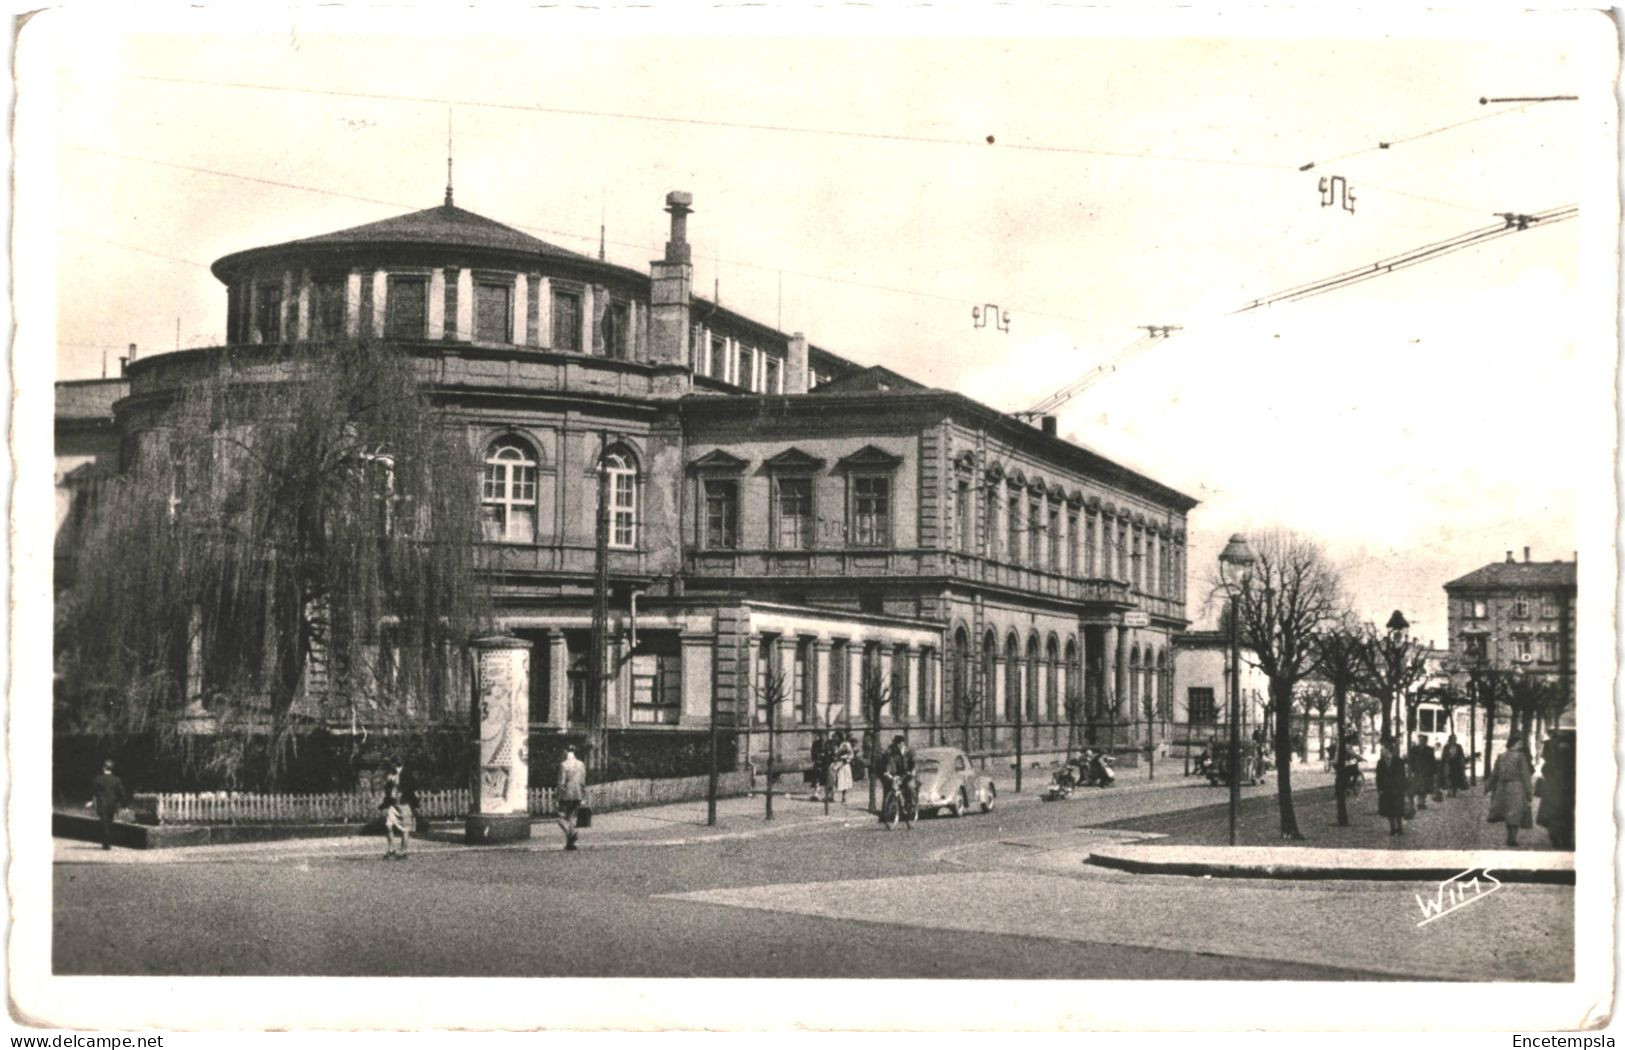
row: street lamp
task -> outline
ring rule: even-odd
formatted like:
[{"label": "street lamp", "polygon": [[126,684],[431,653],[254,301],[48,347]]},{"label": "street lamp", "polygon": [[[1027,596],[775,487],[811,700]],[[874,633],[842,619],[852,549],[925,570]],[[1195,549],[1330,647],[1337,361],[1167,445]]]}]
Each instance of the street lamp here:
[{"label": "street lamp", "polygon": [[1396,736],[1404,743],[1403,753],[1409,755],[1411,728],[1402,691],[1398,686],[1400,671],[1406,659],[1405,647],[1408,635],[1409,624],[1400,610],[1395,609],[1385,625],[1389,640],[1387,658],[1390,683],[1394,683],[1394,695],[1389,698],[1389,703],[1393,705],[1395,720],[1398,724]]},{"label": "street lamp", "polygon": [[1240,597],[1248,582],[1255,559],[1243,535],[1238,533],[1232,536],[1219,557],[1220,581],[1229,599],[1230,663],[1230,756],[1229,843],[1236,846],[1240,796],[1240,714],[1238,605]]}]

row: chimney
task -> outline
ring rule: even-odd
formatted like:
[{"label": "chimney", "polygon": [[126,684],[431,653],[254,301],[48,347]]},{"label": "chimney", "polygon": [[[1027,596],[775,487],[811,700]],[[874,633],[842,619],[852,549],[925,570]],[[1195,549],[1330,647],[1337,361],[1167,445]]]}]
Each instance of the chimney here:
[{"label": "chimney", "polygon": [[1530,563],[1530,547],[1526,546],[1523,549],[1523,559],[1525,563]]},{"label": "chimney", "polygon": [[689,344],[692,277],[691,249],[686,240],[686,217],[691,212],[692,194],[674,190],[666,195],[666,209],[671,215],[670,238],[666,244],[664,258],[651,263],[651,282],[649,328],[649,360],[651,364],[693,367]]},{"label": "chimney", "polygon": [[1515,563],[1514,552],[1513,550],[1507,550],[1505,559],[1506,563],[1511,564]]},{"label": "chimney", "polygon": [[809,391],[810,374],[808,351],[808,343],[803,333],[797,332],[792,335],[788,345],[784,389],[787,394],[803,394]]},{"label": "chimney", "polygon": [[1046,415],[1041,418],[1041,426],[1043,434],[1048,437],[1057,437],[1057,417],[1053,415]]},{"label": "chimney", "polygon": [[128,346],[128,359],[130,363],[134,363],[137,358],[137,343],[130,343]]}]

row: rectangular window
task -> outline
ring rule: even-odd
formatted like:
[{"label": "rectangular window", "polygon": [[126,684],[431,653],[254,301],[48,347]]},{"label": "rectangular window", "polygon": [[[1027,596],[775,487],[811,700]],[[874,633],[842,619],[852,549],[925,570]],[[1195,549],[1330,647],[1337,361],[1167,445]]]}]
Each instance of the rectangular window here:
[{"label": "rectangular window", "polygon": [[712,335],[709,340],[707,374],[712,378],[722,381],[728,381],[727,366],[726,341],[721,337]]},{"label": "rectangular window", "polygon": [[971,486],[968,479],[959,479],[956,488],[956,525],[958,548],[961,552],[968,553],[973,551],[974,529],[971,501]]},{"label": "rectangular window", "polygon": [[1557,596],[1548,594],[1542,597],[1542,618],[1549,619],[1553,619],[1559,617],[1559,604]]},{"label": "rectangular window", "polygon": [[1474,601],[1471,603],[1469,616],[1473,619],[1480,620],[1488,618],[1488,610],[1486,601]]},{"label": "rectangular window", "polygon": [[987,556],[992,557],[997,542],[996,521],[996,495],[992,486],[984,485],[981,490],[983,516],[982,543]]},{"label": "rectangular window", "polygon": [[1512,617],[1516,619],[1528,619],[1530,615],[1530,604],[1526,598],[1520,597],[1514,600],[1512,607]]},{"label": "rectangular window", "polygon": [[935,707],[935,649],[925,648],[921,650],[918,662],[917,717],[922,721],[930,721]]},{"label": "rectangular window", "polygon": [[340,278],[313,280],[310,291],[310,308],[309,335],[312,340],[320,341],[340,339],[345,336],[345,308],[347,291],[345,279]]},{"label": "rectangular window", "polygon": [[778,478],[776,482],[776,528],[775,545],[778,549],[791,550],[809,549],[812,545],[813,527],[812,497],[813,483],[811,478]]},{"label": "rectangular window", "polygon": [[828,701],[833,710],[844,706],[848,698],[850,675],[850,643],[844,639],[832,640],[829,661]]},{"label": "rectangular window", "polygon": [[890,541],[890,477],[863,476],[852,478],[853,494],[853,515],[852,542],[854,546],[871,547],[886,547]]},{"label": "rectangular window", "polygon": [[605,356],[612,359],[625,360],[629,358],[630,332],[629,309],[626,303],[618,300],[612,300],[604,311],[600,331]]},{"label": "rectangular window", "polygon": [[390,277],[387,286],[386,317],[386,336],[392,339],[423,339],[426,333],[427,279],[412,277]]},{"label": "rectangular window", "polygon": [[1092,514],[1087,517],[1085,527],[1086,531],[1085,564],[1085,575],[1092,578],[1096,575],[1097,554],[1096,533],[1096,520]]},{"label": "rectangular window", "polygon": [[266,343],[282,342],[281,331],[282,290],[280,285],[260,285],[256,292],[254,326],[256,341]]},{"label": "rectangular window", "polygon": [[1067,573],[1074,577],[1078,575],[1079,567],[1079,543],[1078,530],[1079,522],[1077,513],[1068,513],[1068,530]]},{"label": "rectangular window", "polygon": [[1469,662],[1480,663],[1487,661],[1488,656],[1487,637],[1483,635],[1462,635],[1464,651]]},{"label": "rectangular window", "polygon": [[1521,662],[1529,662],[1532,658],[1532,641],[1529,635],[1516,635],[1513,640],[1514,649],[1517,660]]},{"label": "rectangular window", "polygon": [[764,356],[764,392],[770,394],[777,394],[782,393],[781,385],[782,373],[782,363],[778,358],[771,356]]},{"label": "rectangular window", "polygon": [[1198,724],[1210,724],[1216,722],[1217,718],[1214,690],[1209,687],[1188,687],[1188,722]]},{"label": "rectangular window", "polygon": [[815,639],[800,636],[796,642],[792,680],[792,706],[803,723],[817,724],[819,720],[816,708],[816,678]]},{"label": "rectangular window", "polygon": [[512,289],[510,285],[492,282],[483,282],[475,284],[475,337],[479,342],[506,343],[510,341],[510,308]]},{"label": "rectangular window", "polygon": [[704,481],[705,525],[704,547],[711,549],[731,550],[738,546],[738,481],[731,479],[708,479]]},{"label": "rectangular window", "polygon": [[581,298],[577,292],[555,290],[552,295],[552,348],[561,351],[580,352]]},{"label": "rectangular window", "polygon": [[1048,518],[1049,546],[1049,564],[1052,572],[1059,572],[1061,568],[1061,557],[1060,512],[1057,507],[1050,507]]},{"label": "rectangular window", "polygon": [[590,643],[589,631],[566,631],[565,636],[568,660],[566,673],[568,696],[568,718],[574,722],[586,721],[589,712],[588,679],[588,651]]},{"label": "rectangular window", "polygon": [[632,691],[630,721],[634,724],[677,724],[681,708],[681,669],[679,640],[675,634],[649,632],[640,636],[638,648],[632,654]]},{"label": "rectangular window", "polygon": [[1020,519],[1020,512],[1021,504],[1019,498],[1013,496],[1008,498],[1006,502],[1007,518],[1007,537],[1006,560],[1017,563],[1020,559],[1022,533]]},{"label": "rectangular window", "polygon": [[1540,648],[1540,661],[1548,663],[1555,663],[1558,659],[1558,640],[1557,636],[1546,635],[1539,638]]},{"label": "rectangular window", "polygon": [[1044,520],[1039,500],[1031,500],[1028,504],[1027,524],[1028,532],[1028,563],[1034,568],[1041,568],[1046,563],[1043,556]]},{"label": "rectangular window", "polygon": [[1137,531],[1132,534],[1131,569],[1131,577],[1133,589],[1139,591],[1142,587],[1142,559],[1140,537]]},{"label": "rectangular window", "polygon": [[889,685],[891,692],[888,710],[895,718],[907,718],[910,714],[910,684],[908,652],[904,646],[896,646],[892,652]]}]

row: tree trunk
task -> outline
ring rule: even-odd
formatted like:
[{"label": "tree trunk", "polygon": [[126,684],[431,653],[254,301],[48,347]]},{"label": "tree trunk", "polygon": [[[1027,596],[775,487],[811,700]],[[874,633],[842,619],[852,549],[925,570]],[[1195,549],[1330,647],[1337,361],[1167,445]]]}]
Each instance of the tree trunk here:
[{"label": "tree trunk", "polygon": [[1346,688],[1339,682],[1334,687],[1336,710],[1336,737],[1332,752],[1334,756],[1334,786],[1338,826],[1348,826],[1349,821],[1347,803],[1345,778],[1343,773],[1346,707]]},{"label": "tree trunk", "polygon": [[1290,735],[1291,725],[1290,684],[1272,681],[1269,688],[1274,696],[1276,718],[1275,751],[1277,766],[1277,780],[1281,835],[1283,839],[1299,840],[1303,838],[1296,821],[1294,804],[1292,799],[1290,770],[1292,755]]},{"label": "tree trunk", "polygon": [[1391,708],[1392,702],[1391,698],[1387,698],[1380,704],[1381,712],[1381,722],[1379,740],[1386,739],[1392,735],[1392,713]]}]

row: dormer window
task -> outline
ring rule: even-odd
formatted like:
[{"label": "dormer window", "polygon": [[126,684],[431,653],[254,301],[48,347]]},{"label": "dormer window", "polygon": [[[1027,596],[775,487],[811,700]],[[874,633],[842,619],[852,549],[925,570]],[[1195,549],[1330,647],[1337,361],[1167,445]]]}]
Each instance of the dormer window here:
[{"label": "dormer window", "polygon": [[280,284],[265,284],[257,286],[255,294],[254,323],[254,342],[273,343],[281,342],[281,322],[282,290]]},{"label": "dormer window", "polygon": [[508,283],[495,281],[480,281],[474,286],[475,339],[480,342],[497,343],[510,343],[512,286]]},{"label": "dormer window", "polygon": [[386,337],[393,339],[417,340],[425,338],[427,319],[427,280],[421,277],[391,276],[388,281],[386,311]]},{"label": "dormer window", "polygon": [[581,296],[575,292],[555,289],[552,296],[552,348],[561,351],[579,352],[581,348],[580,338],[581,318]]}]

